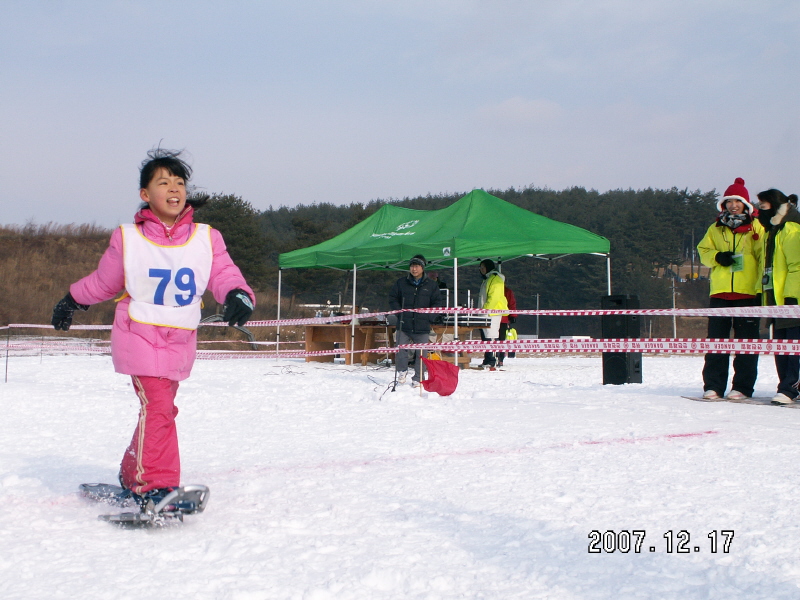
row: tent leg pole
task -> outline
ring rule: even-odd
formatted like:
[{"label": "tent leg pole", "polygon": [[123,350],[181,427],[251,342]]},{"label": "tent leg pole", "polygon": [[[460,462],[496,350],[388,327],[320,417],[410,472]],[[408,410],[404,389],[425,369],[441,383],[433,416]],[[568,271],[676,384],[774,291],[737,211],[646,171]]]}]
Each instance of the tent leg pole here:
[{"label": "tent leg pole", "polygon": [[612,295],[611,276],[611,264],[610,253],[607,257],[607,292],[609,296]]},{"label": "tent leg pole", "polygon": [[[357,265],[353,264],[353,285],[351,313],[351,342],[350,347],[353,352],[355,351],[355,337],[356,315],[356,291]],[[355,353],[350,353],[350,364],[353,364],[355,357]]]},{"label": "tent leg pole", "polygon": [[277,320],[278,322],[276,332],[276,360],[278,360],[279,354],[280,329],[281,307],[281,293],[282,275],[282,271],[283,270],[279,269],[278,274],[278,282],[277,305]]},{"label": "tent leg pole", "polygon": [[[454,257],[454,292],[453,307],[457,309],[458,307],[458,259]],[[454,312],[454,342],[459,343],[458,326],[458,313]],[[454,364],[458,367],[459,352],[454,352]]]}]

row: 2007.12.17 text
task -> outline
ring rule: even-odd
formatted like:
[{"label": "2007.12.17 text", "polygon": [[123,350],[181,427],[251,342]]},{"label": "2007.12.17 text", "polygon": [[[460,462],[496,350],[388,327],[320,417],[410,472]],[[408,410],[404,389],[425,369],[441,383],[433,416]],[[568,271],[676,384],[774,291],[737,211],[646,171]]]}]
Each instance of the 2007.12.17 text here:
[{"label": "2007.12.17 text", "polygon": [[[616,552],[627,553],[633,551],[634,553],[649,552],[654,553],[660,550],[669,553],[688,553],[701,551],[701,545],[691,545],[691,534],[685,530],[681,530],[676,533],[671,530],[666,531],[660,536],[664,541],[659,541],[659,545],[645,545],[647,534],[645,530],[607,530],[602,533],[598,530],[594,530],[589,533],[588,553],[611,553]],[[707,534],[708,541],[708,549],[712,553],[729,553],[734,534],[734,530],[713,530]]]}]

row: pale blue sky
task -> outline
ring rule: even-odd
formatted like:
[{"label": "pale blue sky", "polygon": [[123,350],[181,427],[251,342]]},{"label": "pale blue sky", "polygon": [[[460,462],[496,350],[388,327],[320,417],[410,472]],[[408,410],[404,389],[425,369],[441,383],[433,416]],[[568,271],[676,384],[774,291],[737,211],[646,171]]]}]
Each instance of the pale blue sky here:
[{"label": "pale blue sky", "polygon": [[487,188],[580,186],[600,190],[647,187],[722,190],[740,175],[753,195],[769,187],[800,193],[800,85],[800,1],[673,0],[544,1],[365,0],[269,2],[243,1],[0,1],[0,223],[95,223],[108,227],[130,220],[138,204],[138,166],[150,147],[186,148],[195,171],[194,184],[210,192],[238,194],[259,209],[317,202],[347,203]]}]

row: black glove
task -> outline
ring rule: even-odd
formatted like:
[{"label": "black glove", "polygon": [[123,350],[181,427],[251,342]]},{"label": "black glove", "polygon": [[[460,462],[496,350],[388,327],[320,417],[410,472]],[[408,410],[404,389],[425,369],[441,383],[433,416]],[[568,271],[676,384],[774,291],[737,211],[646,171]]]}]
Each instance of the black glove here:
[{"label": "black glove", "polygon": [[716,262],[722,266],[728,267],[734,264],[733,252],[729,251],[725,251],[723,252],[718,252],[715,257]]},{"label": "black glove", "polygon": [[432,321],[433,324],[442,324],[444,321],[444,315],[440,314],[436,315],[435,315]]},{"label": "black glove", "polygon": [[84,311],[88,310],[89,306],[77,303],[69,292],[65,297],[58,302],[54,308],[51,322],[55,330],[69,331],[75,310],[80,310]]},{"label": "black glove", "polygon": [[508,318],[508,323],[511,324],[515,324],[517,320],[517,317],[515,316],[509,315]]},{"label": "black glove", "polygon": [[224,309],[223,320],[228,322],[229,326],[237,325],[242,326],[247,322],[253,312],[254,306],[252,301],[248,294],[243,290],[238,288],[228,292],[225,303]]}]

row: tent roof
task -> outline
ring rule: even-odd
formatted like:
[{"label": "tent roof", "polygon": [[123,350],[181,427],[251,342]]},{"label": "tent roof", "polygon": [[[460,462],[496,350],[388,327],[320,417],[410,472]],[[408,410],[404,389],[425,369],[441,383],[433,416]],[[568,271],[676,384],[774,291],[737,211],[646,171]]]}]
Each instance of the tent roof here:
[{"label": "tent roof", "polygon": [[432,266],[452,267],[454,258],[459,258],[459,267],[474,264],[485,258],[505,261],[528,255],[561,255],[583,253],[607,254],[610,249],[609,241],[605,238],[578,227],[549,219],[516,206],[481,190],[474,190],[445,209],[428,211],[403,208],[393,205],[385,205],[365,220],[339,235],[319,244],[279,255],[280,268],[326,267],[347,270],[356,265],[358,269],[406,269],[408,260],[416,254],[423,254]]}]

